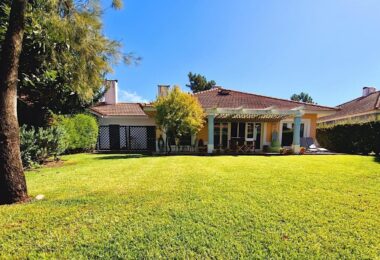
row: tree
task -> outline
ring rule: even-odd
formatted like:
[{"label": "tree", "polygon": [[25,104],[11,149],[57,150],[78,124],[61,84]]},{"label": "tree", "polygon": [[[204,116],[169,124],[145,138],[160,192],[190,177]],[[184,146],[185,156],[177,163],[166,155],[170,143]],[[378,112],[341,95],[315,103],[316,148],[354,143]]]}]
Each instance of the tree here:
[{"label": "tree", "polygon": [[206,77],[199,74],[193,74],[191,71],[188,75],[189,80],[189,84],[185,85],[188,87],[192,90],[193,93],[196,93],[201,91],[208,90],[215,86],[216,84],[215,80],[207,81]]},{"label": "tree", "polygon": [[[26,16],[25,34],[22,53],[20,59],[20,82],[18,86],[19,100],[19,122],[36,125],[43,125],[47,120],[51,112],[58,114],[71,114],[82,112],[86,108],[99,100],[103,93],[102,87],[105,74],[112,72],[111,65],[124,58],[127,63],[133,57],[132,53],[123,55],[120,51],[121,43],[108,39],[103,35],[101,17],[102,11],[99,5],[99,1],[45,0],[34,0],[29,5],[29,10]],[[10,0],[6,0],[1,6],[0,11],[1,17],[7,17]],[[7,23],[7,19],[0,19],[0,39],[2,34],[1,30]],[[114,1],[113,6],[120,7],[120,1]]]},{"label": "tree", "polygon": [[[20,155],[20,147],[19,126],[17,116],[17,88],[19,72],[20,58],[23,47],[23,42],[25,27],[26,9],[29,7],[26,0],[14,0],[9,2],[9,17],[6,24],[1,26],[0,31],[5,31],[4,36],[1,42],[0,59],[0,204],[9,204],[28,200],[26,183]],[[84,99],[90,98],[94,93],[93,89],[89,86],[90,82],[95,84],[100,83],[100,77],[96,77],[90,76],[85,78],[83,73],[77,73],[82,65],[86,73],[91,73],[98,75],[104,72],[105,68],[109,68],[109,60],[104,60],[104,56],[95,58],[89,61],[85,57],[91,57],[92,48],[84,49],[79,47],[69,56],[61,55],[56,59],[63,58],[60,61],[62,71],[67,75],[75,82],[72,90]],[[100,21],[89,26],[87,22],[90,18],[89,12],[99,12],[95,1],[92,5],[92,1],[52,0],[51,3],[56,3],[61,16],[68,18],[61,26],[70,26],[72,23],[78,25],[77,30],[67,30],[67,34],[63,34],[59,36],[79,45],[80,41],[90,41],[95,42],[93,46],[105,39],[94,37],[98,34],[88,34],[89,38],[79,37],[89,31],[101,30]],[[50,17],[46,19],[46,15],[42,10],[40,14],[42,18],[54,22],[58,17]],[[68,43],[58,46],[64,48],[70,52],[71,47]],[[46,1],[33,0],[31,3],[32,8],[34,3],[42,4]],[[113,7],[120,7],[121,2],[114,0]],[[50,73],[49,77],[54,77],[54,71],[46,71]],[[80,83],[84,79],[88,79],[87,84]],[[80,11],[84,12],[83,16],[79,15]],[[6,5],[1,7],[6,11]],[[27,14],[33,16],[34,12]],[[45,64],[48,69],[50,64]],[[103,61],[103,69],[99,69],[102,65]],[[2,15],[0,19],[5,19]],[[54,29],[53,25],[50,29]]]},{"label": "tree", "polygon": [[294,101],[296,101],[301,102],[314,104],[312,97],[309,94],[302,92],[299,94],[293,94],[290,99]]},{"label": "tree", "polygon": [[24,25],[26,5],[26,0],[13,0],[12,2],[8,25],[1,49],[0,60],[0,204],[8,204],[25,201],[28,197],[25,177],[23,172],[23,168],[21,160],[20,148],[19,127],[17,117],[17,88],[18,76],[19,58],[22,50],[22,46],[24,31]]},{"label": "tree", "polygon": [[167,96],[161,97],[158,98],[154,105],[156,109],[156,121],[159,126],[166,134],[168,144],[168,137],[172,137],[176,139],[188,134],[196,134],[203,127],[205,115],[203,110],[197,98],[190,94],[181,91],[177,85],[171,90],[170,90]]}]

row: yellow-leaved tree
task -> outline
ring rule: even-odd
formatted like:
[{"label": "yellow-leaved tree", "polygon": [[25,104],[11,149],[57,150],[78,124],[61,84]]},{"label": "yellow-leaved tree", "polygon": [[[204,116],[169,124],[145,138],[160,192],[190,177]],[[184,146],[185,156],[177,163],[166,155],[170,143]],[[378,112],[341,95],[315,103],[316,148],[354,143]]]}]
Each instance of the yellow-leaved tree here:
[{"label": "yellow-leaved tree", "polygon": [[167,137],[175,138],[177,141],[182,136],[190,134],[193,135],[199,132],[204,125],[205,121],[205,115],[203,109],[198,100],[195,96],[184,92],[177,86],[174,86],[168,93],[166,96],[158,97],[154,105],[156,109],[156,123],[164,133],[165,132]]}]

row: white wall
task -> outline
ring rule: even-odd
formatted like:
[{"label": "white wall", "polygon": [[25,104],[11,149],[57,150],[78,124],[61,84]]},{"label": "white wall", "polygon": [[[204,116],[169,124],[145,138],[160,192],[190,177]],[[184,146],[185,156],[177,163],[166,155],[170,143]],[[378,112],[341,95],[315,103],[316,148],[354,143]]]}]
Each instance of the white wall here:
[{"label": "white wall", "polygon": [[116,117],[98,117],[99,119],[99,124],[102,125],[113,125],[132,126],[156,126],[154,118],[145,117],[141,116],[118,116]]}]

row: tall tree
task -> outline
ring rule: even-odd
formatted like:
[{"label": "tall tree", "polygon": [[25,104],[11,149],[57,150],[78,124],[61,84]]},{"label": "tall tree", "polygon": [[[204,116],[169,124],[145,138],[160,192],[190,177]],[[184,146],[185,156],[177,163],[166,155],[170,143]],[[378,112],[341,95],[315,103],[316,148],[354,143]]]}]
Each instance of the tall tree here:
[{"label": "tall tree", "polygon": [[190,94],[181,91],[177,85],[171,90],[170,90],[167,96],[159,97],[155,103],[156,113],[156,122],[166,134],[167,138],[169,137],[177,139],[184,135],[197,133],[204,125],[204,112],[197,98]]},{"label": "tall tree", "polygon": [[[0,29],[0,143],[0,204],[8,204],[24,201],[28,199],[26,184],[20,157],[19,134],[19,128],[17,114],[17,86],[19,79],[20,55],[24,47],[23,43],[26,17],[31,23],[26,23],[32,34],[28,34],[26,38],[33,47],[29,51],[36,47],[36,54],[29,56],[28,50],[23,53],[27,58],[21,63],[21,67],[32,68],[32,73],[22,73],[21,82],[29,82],[32,90],[35,85],[37,92],[40,80],[52,82],[51,86],[58,87],[51,91],[60,90],[77,96],[84,100],[90,100],[102,85],[104,74],[111,71],[112,60],[108,59],[112,55],[117,54],[116,42],[108,41],[101,33],[101,26],[99,0],[32,0],[29,6],[26,0],[3,0],[1,4],[3,14],[0,17],[0,22],[5,20],[5,24],[1,24]],[[112,7],[121,8],[121,0],[112,0]],[[29,91],[25,97],[29,98],[34,95]],[[6,12],[9,11],[8,19],[4,19]],[[37,20],[41,23],[33,23]],[[38,39],[35,43],[32,39]],[[48,30],[48,34],[44,34]]]},{"label": "tall tree", "polygon": [[208,90],[215,86],[216,84],[215,80],[207,81],[206,77],[199,74],[193,74],[191,71],[188,75],[189,80],[189,84],[185,85],[188,87],[192,90],[193,93],[196,93],[201,91]]},{"label": "tall tree", "polygon": [[[28,5],[31,11],[27,12],[23,49],[20,59],[18,94],[19,94],[19,122],[24,123],[38,125],[45,123],[51,112],[58,114],[71,114],[80,112],[98,100],[103,93],[102,88],[104,75],[112,71],[111,65],[120,60],[131,58],[131,54],[123,55],[120,51],[120,43],[109,39],[103,35],[101,17],[102,11],[97,0],[86,1],[60,0],[34,0]],[[7,10],[11,0],[5,0],[0,6],[0,16],[5,18],[8,14]],[[0,18],[0,40],[1,38],[1,29],[8,21]],[[120,7],[120,1],[114,1],[113,6]]]},{"label": "tall tree", "polygon": [[314,102],[312,98],[309,94],[302,92],[299,94],[293,94],[290,99],[294,101],[296,101],[301,102],[314,104]]},{"label": "tall tree", "polygon": [[8,204],[25,201],[28,197],[25,177],[21,160],[19,142],[20,144],[19,131],[19,127],[17,117],[17,88],[18,76],[19,58],[22,50],[22,46],[24,31],[24,24],[26,7],[27,3],[26,0],[13,0],[9,18],[9,23],[1,49],[0,61],[0,204]]}]

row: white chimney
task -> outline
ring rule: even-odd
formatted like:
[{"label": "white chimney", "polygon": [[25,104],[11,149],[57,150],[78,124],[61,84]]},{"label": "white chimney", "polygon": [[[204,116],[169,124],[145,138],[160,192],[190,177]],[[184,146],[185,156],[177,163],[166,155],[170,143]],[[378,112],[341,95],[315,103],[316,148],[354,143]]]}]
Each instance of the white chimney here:
[{"label": "white chimney", "polygon": [[163,97],[167,96],[169,91],[170,85],[158,85],[158,97]]},{"label": "white chimney", "polygon": [[363,91],[362,94],[363,92],[362,96],[364,97],[370,95],[372,93],[376,92],[376,88],[374,87],[363,87]]},{"label": "white chimney", "polygon": [[106,80],[105,83],[107,90],[104,96],[104,102],[107,104],[117,104],[118,102],[118,81],[116,80]]}]

